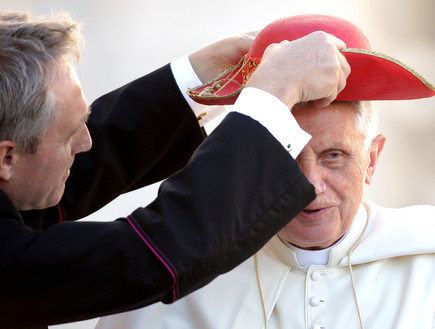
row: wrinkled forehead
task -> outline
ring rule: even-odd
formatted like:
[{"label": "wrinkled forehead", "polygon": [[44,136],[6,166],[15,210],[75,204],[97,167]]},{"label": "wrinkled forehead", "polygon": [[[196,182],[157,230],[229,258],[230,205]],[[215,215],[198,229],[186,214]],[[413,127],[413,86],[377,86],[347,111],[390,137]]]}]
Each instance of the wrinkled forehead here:
[{"label": "wrinkled forehead", "polygon": [[294,116],[301,128],[312,135],[339,134],[347,135],[352,133],[360,134],[357,126],[358,110],[356,106],[353,102],[334,102],[324,108],[318,108],[311,102],[297,105],[291,110]]}]

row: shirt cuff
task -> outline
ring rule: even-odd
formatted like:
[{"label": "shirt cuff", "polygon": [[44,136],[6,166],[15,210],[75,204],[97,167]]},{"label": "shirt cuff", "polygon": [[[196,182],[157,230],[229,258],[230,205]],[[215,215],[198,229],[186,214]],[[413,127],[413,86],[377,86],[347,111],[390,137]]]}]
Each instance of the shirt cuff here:
[{"label": "shirt cuff", "polygon": [[190,62],[188,55],[186,55],[171,63],[171,69],[177,84],[184,98],[191,108],[198,120],[198,122],[201,127],[215,118],[225,111],[227,109],[223,106],[206,106],[198,103],[191,99],[187,94],[187,90],[189,87],[192,88],[201,85],[202,83],[196,74]]},{"label": "shirt cuff", "polygon": [[246,115],[259,122],[277,139],[290,154],[295,159],[310,140],[312,136],[301,129],[288,107],[276,97],[260,89],[252,87],[244,88],[232,108],[233,110]]}]

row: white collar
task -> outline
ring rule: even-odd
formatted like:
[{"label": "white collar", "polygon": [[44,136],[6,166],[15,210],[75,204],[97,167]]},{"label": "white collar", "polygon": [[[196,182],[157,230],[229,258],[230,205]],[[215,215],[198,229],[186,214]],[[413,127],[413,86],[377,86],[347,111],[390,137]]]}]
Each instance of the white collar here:
[{"label": "white collar", "polygon": [[324,249],[316,250],[310,250],[302,249],[289,243],[285,241],[281,240],[286,246],[294,251],[299,264],[302,267],[307,267],[313,265],[327,265],[329,261],[329,256],[330,250],[340,243],[344,239],[348,232],[346,232],[339,241],[338,241],[333,245]]},{"label": "white collar", "polygon": [[299,249],[286,243],[282,242],[280,238],[276,234],[266,245],[266,250],[282,262],[294,268],[307,268],[305,267],[313,264],[329,266],[338,266],[344,257],[345,258],[350,249],[359,238],[363,231],[367,221],[367,211],[362,203],[347,234],[339,241],[334,245],[329,248],[317,251],[309,250],[303,250]]}]

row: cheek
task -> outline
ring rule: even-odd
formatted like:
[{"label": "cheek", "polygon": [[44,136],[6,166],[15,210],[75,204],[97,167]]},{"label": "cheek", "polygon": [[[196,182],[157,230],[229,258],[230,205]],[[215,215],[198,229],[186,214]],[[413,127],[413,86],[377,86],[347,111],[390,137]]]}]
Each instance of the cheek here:
[{"label": "cheek", "polygon": [[73,159],[71,152],[69,147],[59,147],[54,150],[48,154],[44,161],[43,165],[40,166],[45,168],[45,174],[48,180],[54,183],[61,179],[71,166]]},{"label": "cheek", "polygon": [[365,173],[363,167],[359,165],[350,166],[350,167],[345,170],[339,178],[335,179],[335,183],[336,191],[340,194],[340,198],[347,203],[349,206],[354,207],[356,203],[358,206],[362,199],[364,187]]}]

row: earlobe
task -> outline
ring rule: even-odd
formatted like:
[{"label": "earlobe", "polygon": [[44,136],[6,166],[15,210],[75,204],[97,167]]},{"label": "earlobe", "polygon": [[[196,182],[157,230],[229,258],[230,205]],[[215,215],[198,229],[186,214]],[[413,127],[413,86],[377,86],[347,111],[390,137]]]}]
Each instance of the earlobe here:
[{"label": "earlobe", "polygon": [[372,182],[373,173],[373,169],[374,168],[370,167],[368,168],[367,169],[366,178],[365,183],[366,181],[366,184],[370,185]]},{"label": "earlobe", "polygon": [[11,141],[2,141],[0,144],[0,180],[8,181],[12,177],[14,169],[15,164],[17,160],[16,149],[16,144]]},{"label": "earlobe", "polygon": [[373,176],[378,163],[379,157],[384,147],[386,140],[386,136],[382,134],[380,134],[372,141],[370,153],[370,160],[369,165],[367,169],[365,182],[369,185],[371,184],[373,180]]}]

